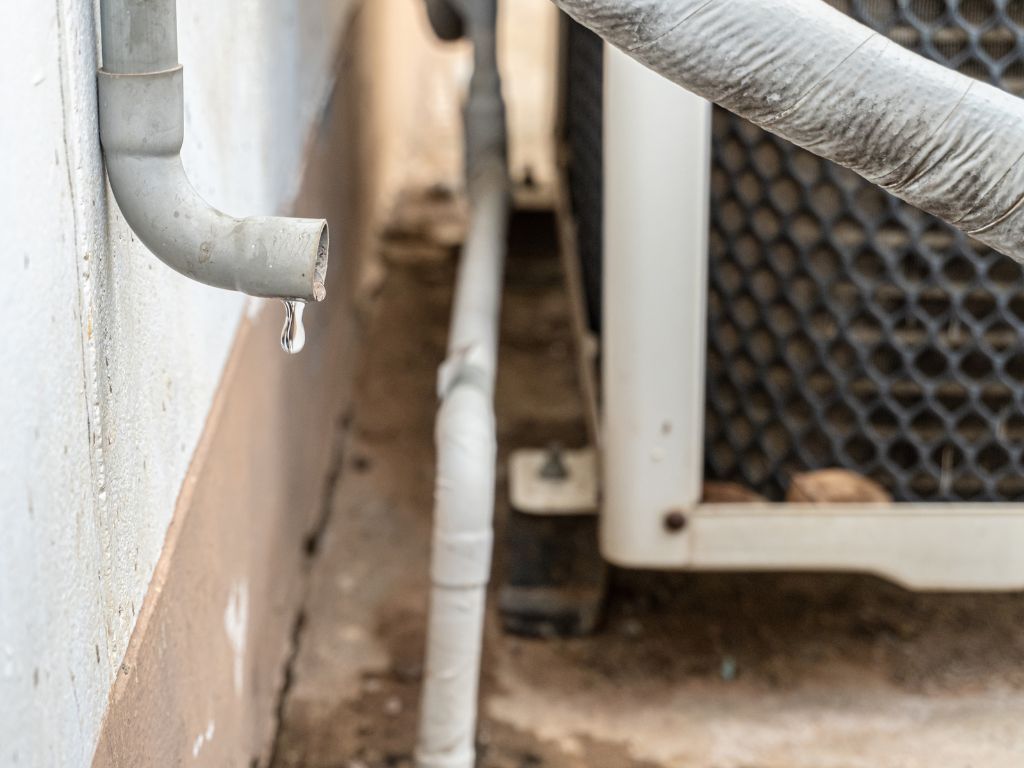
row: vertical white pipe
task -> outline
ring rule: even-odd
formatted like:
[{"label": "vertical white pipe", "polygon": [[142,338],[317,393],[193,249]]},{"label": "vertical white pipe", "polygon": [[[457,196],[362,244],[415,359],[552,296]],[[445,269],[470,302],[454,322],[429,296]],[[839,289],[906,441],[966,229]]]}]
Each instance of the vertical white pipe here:
[{"label": "vertical white pipe", "polygon": [[470,768],[474,765],[478,691],[487,590],[491,563],[496,454],[497,449],[493,397],[498,348],[499,316],[508,222],[508,184],[505,157],[505,124],[495,47],[495,0],[460,0],[468,33],[474,44],[475,69],[466,106],[467,187],[471,208],[470,225],[460,263],[455,292],[447,358],[439,372],[440,407],[436,425],[437,460],[429,622],[416,761],[417,768]]},{"label": "vertical white pipe", "polygon": [[496,438],[493,391],[497,354],[499,309],[507,227],[507,186],[504,162],[491,162],[474,183],[472,220],[457,279],[448,357],[439,373],[439,386],[442,402],[436,424],[437,465],[427,654],[416,759],[418,768],[472,768],[475,760],[474,742],[486,591],[491,563],[496,454]]}]

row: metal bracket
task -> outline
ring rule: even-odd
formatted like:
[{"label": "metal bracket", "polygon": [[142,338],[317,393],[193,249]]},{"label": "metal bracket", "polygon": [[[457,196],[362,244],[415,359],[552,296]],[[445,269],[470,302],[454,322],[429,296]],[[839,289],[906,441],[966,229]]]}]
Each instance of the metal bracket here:
[{"label": "metal bracket", "polygon": [[509,463],[510,502],[513,509],[526,514],[539,516],[594,515],[598,510],[598,479],[596,454],[593,448],[574,450],[564,450],[559,446],[552,446],[546,449],[525,449],[512,452]]}]

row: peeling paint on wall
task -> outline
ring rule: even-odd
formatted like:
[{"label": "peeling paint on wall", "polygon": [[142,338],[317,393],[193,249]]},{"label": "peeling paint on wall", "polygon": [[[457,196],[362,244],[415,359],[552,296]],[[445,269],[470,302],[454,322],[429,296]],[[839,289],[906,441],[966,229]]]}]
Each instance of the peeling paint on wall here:
[{"label": "peeling paint on wall", "polygon": [[192,754],[193,758],[197,758],[202,750],[203,746],[213,740],[215,732],[215,724],[212,719],[208,721],[205,731],[199,734],[194,741],[192,749]]},{"label": "peeling paint on wall", "polygon": [[224,626],[233,655],[233,685],[236,696],[242,697],[244,690],[244,678],[246,647],[249,617],[249,599],[248,582],[244,579],[235,583],[229,596],[224,618]]}]

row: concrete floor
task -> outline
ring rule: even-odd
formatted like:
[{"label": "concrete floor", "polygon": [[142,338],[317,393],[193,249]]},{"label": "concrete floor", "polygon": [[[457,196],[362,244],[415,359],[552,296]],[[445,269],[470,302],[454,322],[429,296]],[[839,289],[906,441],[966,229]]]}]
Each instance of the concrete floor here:
[{"label": "concrete floor", "polygon": [[[479,752],[483,768],[615,768],[657,766],[688,768],[1019,768],[1024,765],[1024,597],[1017,595],[914,595],[872,578],[845,575],[657,574],[615,572],[603,627],[594,638],[538,641],[503,636],[492,611],[487,633]],[[395,233],[384,249],[389,268],[377,304],[360,373],[356,403],[325,530],[317,544],[275,755],[277,768],[371,768],[411,765],[425,621],[432,486],[435,370],[444,353],[458,217],[435,211],[426,217],[440,228],[423,240],[416,229]],[[501,451],[559,440],[571,446],[585,441],[566,307],[549,218],[535,214],[516,217],[507,282],[498,404]],[[499,522],[505,509],[503,470],[499,475]]]}]

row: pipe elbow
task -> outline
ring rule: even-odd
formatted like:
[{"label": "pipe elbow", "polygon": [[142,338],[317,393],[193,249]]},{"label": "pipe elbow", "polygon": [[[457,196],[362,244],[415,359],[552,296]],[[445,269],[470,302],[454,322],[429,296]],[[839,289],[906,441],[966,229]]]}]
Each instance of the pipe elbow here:
[{"label": "pipe elbow", "polygon": [[326,220],[277,217],[235,218],[219,211],[204,201],[188,180],[180,156],[183,137],[183,103],[181,66],[160,72],[134,75],[99,72],[100,133],[111,190],[126,220],[143,244],[173,270],[205,284],[257,296],[318,302],[324,298],[329,240]]}]

